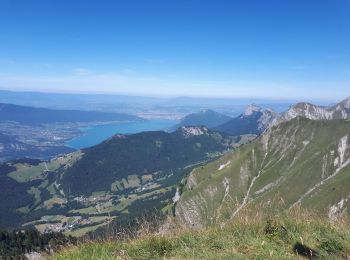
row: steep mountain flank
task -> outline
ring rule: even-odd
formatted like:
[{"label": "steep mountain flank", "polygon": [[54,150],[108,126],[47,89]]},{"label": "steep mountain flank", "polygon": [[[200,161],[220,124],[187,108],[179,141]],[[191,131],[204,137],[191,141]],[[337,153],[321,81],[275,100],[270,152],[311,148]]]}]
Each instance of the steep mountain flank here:
[{"label": "steep mountain flank", "polygon": [[188,178],[180,198],[176,205],[175,214],[180,221],[190,227],[200,227],[212,224],[222,223],[237,216],[243,208],[259,206],[263,209],[279,211],[293,207],[300,206],[315,210],[334,219],[350,208],[350,192],[349,188],[350,180],[350,122],[342,120],[324,121],[315,121],[300,117],[296,117],[271,128],[255,141],[236,150],[205,166],[195,168]]},{"label": "steep mountain flank", "polygon": [[252,134],[259,135],[266,129],[275,124],[280,117],[280,115],[270,109],[263,109],[254,105],[249,105],[246,109],[244,113],[237,117],[223,124],[213,128],[214,130],[222,132],[233,136],[237,136],[247,134]]}]

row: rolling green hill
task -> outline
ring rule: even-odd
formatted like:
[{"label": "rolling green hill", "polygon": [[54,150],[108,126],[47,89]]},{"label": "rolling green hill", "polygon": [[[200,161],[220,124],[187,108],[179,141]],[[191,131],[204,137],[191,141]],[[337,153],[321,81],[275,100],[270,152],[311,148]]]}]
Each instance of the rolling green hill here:
[{"label": "rolling green hill", "polygon": [[185,226],[197,228],[214,224],[220,224],[234,218],[242,209],[259,206],[268,211],[280,212],[283,210],[299,206],[314,210],[333,219],[348,211],[350,203],[350,192],[349,188],[350,180],[350,151],[349,147],[350,121],[341,120],[313,121],[302,117],[298,117],[273,127],[258,139],[234,151],[207,165],[195,168],[185,181],[186,185],[176,206],[175,215]]}]

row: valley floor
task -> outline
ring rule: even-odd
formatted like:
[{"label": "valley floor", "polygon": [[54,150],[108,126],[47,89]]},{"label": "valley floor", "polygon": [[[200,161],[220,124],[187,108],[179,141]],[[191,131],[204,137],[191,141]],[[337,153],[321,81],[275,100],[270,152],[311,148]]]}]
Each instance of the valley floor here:
[{"label": "valley floor", "polygon": [[112,239],[102,242],[86,242],[74,247],[64,249],[52,256],[52,260],[71,259],[198,259],[315,259],[350,259],[350,222],[348,218],[331,222],[327,219],[322,219],[301,211],[282,216],[270,218],[254,217],[250,215],[239,216],[234,223],[228,224],[222,228],[218,227],[195,231],[185,230],[179,230],[171,231],[172,235],[146,235],[140,238],[121,242]]}]

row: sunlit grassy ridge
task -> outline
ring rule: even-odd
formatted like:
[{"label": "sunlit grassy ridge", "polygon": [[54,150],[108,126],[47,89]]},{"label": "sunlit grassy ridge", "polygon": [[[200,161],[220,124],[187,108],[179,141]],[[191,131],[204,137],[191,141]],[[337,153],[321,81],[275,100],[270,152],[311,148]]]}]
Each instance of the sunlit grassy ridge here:
[{"label": "sunlit grassy ridge", "polygon": [[65,259],[296,259],[304,254],[310,257],[315,255],[319,259],[343,259],[350,256],[350,223],[348,219],[344,218],[335,222],[331,222],[327,219],[314,216],[304,212],[295,211],[292,213],[284,214],[278,217],[267,218],[252,214],[241,214],[234,222],[222,227],[217,227],[194,231],[177,229],[165,235],[148,234],[136,239],[128,240],[123,242],[111,239],[107,241],[97,242],[86,242],[74,247],[67,248],[53,255],[52,259],[56,260]]}]

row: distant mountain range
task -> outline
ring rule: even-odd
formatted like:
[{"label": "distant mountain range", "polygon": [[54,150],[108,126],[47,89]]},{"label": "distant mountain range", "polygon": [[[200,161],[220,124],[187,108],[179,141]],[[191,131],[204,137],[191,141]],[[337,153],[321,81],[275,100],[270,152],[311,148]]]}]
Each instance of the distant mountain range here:
[{"label": "distant mountain range", "polygon": [[246,108],[245,112],[237,117],[232,119],[224,124],[214,127],[213,130],[219,131],[231,135],[236,136],[248,134],[252,134],[259,135],[268,128],[272,125],[276,123],[280,115],[270,109],[263,109],[255,105],[251,105]]},{"label": "distant mountain range", "polygon": [[21,124],[32,125],[45,124],[56,123],[79,122],[96,122],[119,121],[127,121],[138,120],[139,118],[135,116],[125,114],[106,112],[89,111],[69,110],[58,110],[43,108],[37,108],[10,104],[0,103],[0,122],[9,121],[13,121],[17,122]]},{"label": "distant mountain range", "polygon": [[188,115],[181,120],[180,123],[172,127],[170,130],[175,131],[178,127],[185,126],[205,126],[214,130],[233,136],[237,136],[246,135],[250,134],[259,135],[267,128],[278,121],[281,116],[277,113],[269,109],[264,109],[259,107],[255,105],[250,105],[246,107],[245,112],[238,116],[234,118],[228,116],[211,110],[204,110],[198,113],[193,113]]},{"label": "distant mountain range", "polygon": [[232,118],[228,116],[214,111],[209,109],[205,110],[203,110],[198,113],[193,113],[186,116],[176,125],[171,128],[170,131],[174,131],[178,129],[179,127],[184,126],[204,126],[209,128],[213,128],[217,126],[225,123],[232,119]]},{"label": "distant mountain range", "polygon": [[[309,103],[298,103],[290,107],[286,112],[278,113],[270,109],[264,109],[256,105],[249,105],[242,114],[223,123],[216,126],[209,126],[212,121],[211,115],[214,117],[218,118],[218,113],[211,111],[208,113],[201,113],[188,115],[180,124],[180,125],[185,123],[189,125],[196,125],[197,121],[202,125],[206,125],[216,131],[222,132],[234,136],[238,136],[248,134],[252,134],[259,135],[272,126],[291,119],[300,116],[314,120],[318,120],[345,119],[350,118],[350,97],[334,105],[326,107],[314,105]],[[200,118],[200,120],[195,119]]]}]

